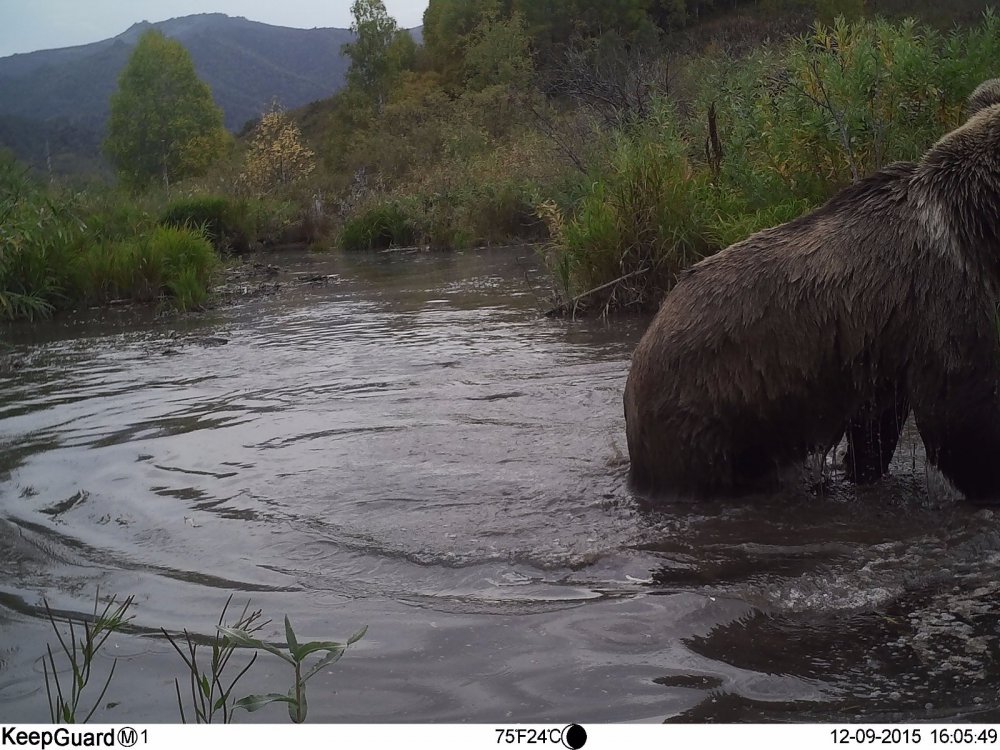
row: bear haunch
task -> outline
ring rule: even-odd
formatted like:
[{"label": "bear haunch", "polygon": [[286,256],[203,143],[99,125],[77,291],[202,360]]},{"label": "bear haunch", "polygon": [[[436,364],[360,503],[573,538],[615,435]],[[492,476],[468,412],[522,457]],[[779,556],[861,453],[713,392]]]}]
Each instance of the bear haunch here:
[{"label": "bear haunch", "polygon": [[970,96],[967,122],[934,145],[918,163],[897,163],[843,190],[814,212],[751,237],[705,259],[683,273],[635,350],[624,398],[631,482],[640,492],[702,494],[748,490],[814,451],[827,451],[847,435],[846,475],[857,483],[875,480],[887,471],[903,423],[912,410],[929,459],[970,499],[1000,501],[1000,339],[997,332],[997,304],[1000,299],[1000,81],[987,81]]}]

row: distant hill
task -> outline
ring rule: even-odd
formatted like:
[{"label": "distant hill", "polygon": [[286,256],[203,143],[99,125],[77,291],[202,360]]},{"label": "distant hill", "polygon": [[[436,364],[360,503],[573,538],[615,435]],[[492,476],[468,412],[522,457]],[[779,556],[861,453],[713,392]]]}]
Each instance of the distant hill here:
[{"label": "distant hill", "polygon": [[141,34],[152,27],[181,42],[190,53],[199,76],[209,85],[217,104],[223,109],[226,127],[237,131],[249,120],[256,117],[275,99],[289,109],[335,94],[343,85],[349,63],[341,53],[341,46],[354,38],[349,30],[333,28],[296,29],[269,25],[222,14],[199,14],[156,23],[140,22],[116,37],[86,45],[0,57],[0,145],[11,149],[22,159],[42,168],[50,162],[55,172],[75,172],[100,163],[99,147],[109,112],[109,99],[117,86],[117,80]]}]

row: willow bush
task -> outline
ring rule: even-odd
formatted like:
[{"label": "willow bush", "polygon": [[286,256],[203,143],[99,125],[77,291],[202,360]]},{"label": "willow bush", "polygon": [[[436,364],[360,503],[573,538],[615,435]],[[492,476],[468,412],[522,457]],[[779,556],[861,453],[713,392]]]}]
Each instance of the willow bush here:
[{"label": "willow bush", "polygon": [[[895,161],[916,159],[942,135],[962,123],[965,97],[983,80],[1000,74],[1000,20],[989,11],[978,26],[944,35],[910,20],[894,23],[881,19],[815,25],[810,34],[737,60],[719,55],[690,61],[684,74],[695,93],[679,119],[661,99],[650,118],[614,139],[597,173],[585,176],[583,196],[569,205],[542,205],[554,236],[546,252],[564,300],[608,284],[596,298],[608,309],[632,306],[654,308],[682,269],[706,253],[714,252],[763,228],[789,221],[822,203],[842,187]],[[644,267],[642,284],[632,274]],[[709,127],[709,110],[714,111],[714,130]]]},{"label": "willow bush", "polygon": [[648,295],[672,283],[674,275],[703,255],[704,234],[698,201],[707,189],[706,177],[693,169],[674,114],[667,104],[660,101],[653,116],[633,130],[617,135],[601,173],[584,183],[588,186],[568,217],[550,203],[541,209],[553,239],[548,247],[547,260],[558,280],[561,294],[571,299],[619,278],[622,285],[601,296],[612,306],[647,306],[654,302]]}]

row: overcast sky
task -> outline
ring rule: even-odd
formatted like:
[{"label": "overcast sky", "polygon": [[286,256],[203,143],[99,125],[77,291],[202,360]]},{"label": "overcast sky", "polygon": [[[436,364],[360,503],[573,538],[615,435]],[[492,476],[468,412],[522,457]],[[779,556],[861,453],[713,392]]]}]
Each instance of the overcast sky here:
[{"label": "overcast sky", "polygon": [[[0,0],[0,57],[16,53],[84,44],[112,37],[124,31],[134,23],[145,20],[153,22],[197,13],[218,12],[275,25],[304,28],[321,27],[348,28],[351,22],[350,9],[353,0]],[[401,27],[410,28],[421,24],[427,0],[384,0],[387,9]]]}]

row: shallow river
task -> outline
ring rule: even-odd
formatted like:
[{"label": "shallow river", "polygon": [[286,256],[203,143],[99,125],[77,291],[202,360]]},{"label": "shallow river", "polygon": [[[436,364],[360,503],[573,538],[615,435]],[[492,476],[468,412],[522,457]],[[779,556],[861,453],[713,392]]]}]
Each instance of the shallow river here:
[{"label": "shallow river", "polygon": [[[158,629],[211,634],[226,597],[261,608],[273,620],[262,635],[283,642],[282,618],[287,612],[301,638],[342,639],[367,624],[368,635],[308,685],[310,721],[555,721],[1000,719],[1000,581],[1000,517],[958,501],[924,468],[917,438],[907,435],[889,481],[857,493],[838,483],[745,500],[647,507],[627,490],[621,394],[641,322],[555,321],[540,318],[545,279],[528,249],[446,255],[286,256],[274,260],[290,271],[340,275],[326,284],[287,284],[283,292],[203,313],[153,322],[125,311],[4,332],[0,353],[0,721],[48,719],[41,655],[55,638],[41,605],[79,616],[92,610],[95,592],[136,595],[135,620],[108,641],[94,668],[103,675],[117,657],[117,672],[94,720],[177,721],[173,680],[186,672]],[[285,663],[263,653],[236,693],[286,691]],[[287,721],[277,704],[238,720]]]}]

